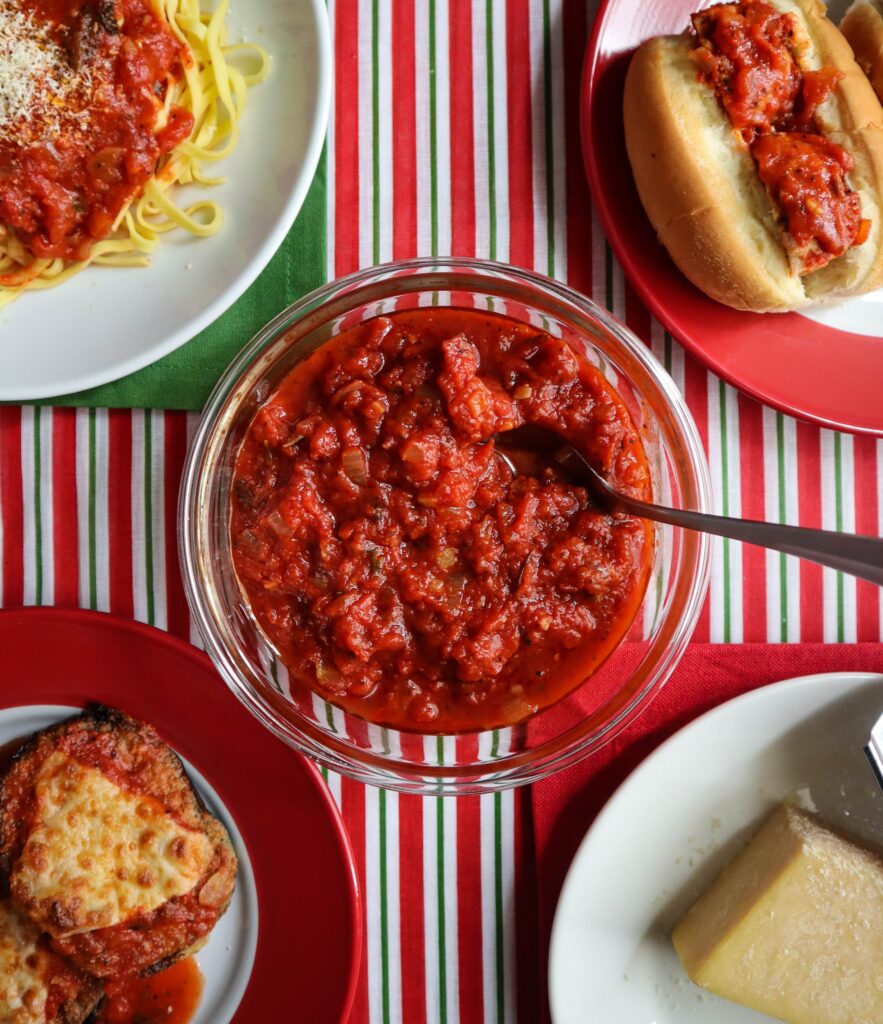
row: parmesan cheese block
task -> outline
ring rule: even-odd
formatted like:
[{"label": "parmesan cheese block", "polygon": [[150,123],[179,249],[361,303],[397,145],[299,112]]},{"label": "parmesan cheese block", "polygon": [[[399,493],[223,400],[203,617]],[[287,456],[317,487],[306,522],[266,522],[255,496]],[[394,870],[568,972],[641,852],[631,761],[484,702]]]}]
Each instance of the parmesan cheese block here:
[{"label": "parmesan cheese block", "polygon": [[41,1024],[45,1019],[45,1011],[48,989],[46,978],[46,954],[37,948],[38,932],[14,911],[8,901],[0,901],[0,1024]]},{"label": "parmesan cheese block", "polygon": [[121,789],[102,772],[76,762],[57,750],[42,765],[35,786],[38,817],[10,878],[12,894],[33,920],[57,938],[117,924],[191,891],[208,867],[213,855],[212,844],[204,833],[187,829],[170,816],[157,800]]},{"label": "parmesan cheese block", "polygon": [[883,1020],[883,860],[828,831],[807,814],[790,807],[779,808],[747,847],[727,868],[678,925],[673,936],[674,945],[692,981],[725,997],[792,1024],[881,1024]]}]

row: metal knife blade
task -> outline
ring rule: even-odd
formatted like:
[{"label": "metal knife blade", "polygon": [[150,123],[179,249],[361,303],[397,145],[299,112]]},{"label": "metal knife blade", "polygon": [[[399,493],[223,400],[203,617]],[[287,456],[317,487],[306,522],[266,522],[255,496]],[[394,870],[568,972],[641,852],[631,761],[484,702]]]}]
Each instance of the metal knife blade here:
[{"label": "metal knife blade", "polygon": [[881,717],[872,730],[870,740],[868,744],[864,749],[873,770],[882,789],[883,787],[883,717]]}]

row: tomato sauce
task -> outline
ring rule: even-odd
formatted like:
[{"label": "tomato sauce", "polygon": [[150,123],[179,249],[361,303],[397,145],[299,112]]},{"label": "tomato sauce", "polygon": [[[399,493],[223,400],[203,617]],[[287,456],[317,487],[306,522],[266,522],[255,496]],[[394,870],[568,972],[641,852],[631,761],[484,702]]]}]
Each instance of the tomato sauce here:
[{"label": "tomato sauce", "polygon": [[713,85],[733,125],[749,144],[758,133],[773,131],[778,123],[790,116],[801,96],[802,75],[791,50],[794,38],[794,19],[763,2],[744,2],[731,4],[719,4],[692,16],[694,29],[702,45],[695,55],[701,72]]},{"label": "tomato sauce", "polygon": [[862,218],[860,199],[845,178],[855,165],[847,150],[822,135],[816,120],[817,110],[844,75],[833,67],[803,72],[795,57],[798,28],[793,14],[780,12],[762,0],[747,0],[737,3],[717,4],[691,17],[699,46],[694,55],[701,79],[712,86],[731,123],[749,147],[760,177],[788,229],[787,247],[799,258],[799,272],[806,275],[867,240],[870,224]]},{"label": "tomato sauce", "polygon": [[127,975],[147,969],[169,950],[187,948],[211,932],[218,920],[217,908],[203,905],[199,899],[200,885],[186,893],[171,899],[150,912],[143,912],[119,925],[72,934],[52,940],[52,947],[58,953],[80,962],[92,961],[90,972],[104,978]]},{"label": "tomato sauce", "polygon": [[[80,84],[66,94],[63,104],[50,100],[40,113],[0,134],[0,220],[36,258],[87,259],[95,242],[108,236],[125,205],[138,196],[157,169],[158,161],[188,137],[194,125],[191,113],[173,106],[166,121],[161,113],[168,86],[179,78],[190,55],[149,0],[22,0],[21,8],[37,25],[48,28],[48,46],[56,46],[66,74]],[[9,274],[0,276],[0,284],[16,283]]]},{"label": "tomato sauce", "polygon": [[600,512],[586,492],[549,467],[513,470],[497,454],[493,435],[528,423],[552,428],[581,449],[620,488],[638,496],[650,496],[650,476],[639,436],[622,401],[604,377],[562,341],[524,323],[473,310],[427,309],[374,318],[330,340],[294,369],[254,417],[239,452],[233,484],[231,533],[235,566],[250,607],[295,680],[370,721],[416,731],[453,732],[512,724],[560,698],[592,672],[624,636],[642,600],[652,549],[652,528],[637,518]]},{"label": "tomato sauce", "polygon": [[108,981],[105,985],[105,997],[96,1020],[96,1024],[185,1024],[192,1019],[201,999],[204,983],[203,977],[194,959],[190,956],[159,973],[148,977],[132,977]]},{"label": "tomato sauce", "polygon": [[[861,230],[866,237],[868,221],[862,221],[860,197],[848,187],[844,176],[853,168],[853,160],[841,147],[820,136],[811,136],[799,133],[778,132],[758,137],[751,150],[761,179],[787,218],[790,233],[799,247],[809,250],[807,272],[826,264],[831,255],[841,255],[853,244],[859,244]],[[811,248],[814,241],[819,250]]]},{"label": "tomato sauce", "polygon": [[[62,1006],[69,1000],[76,997],[81,988],[83,978],[76,969],[58,957],[54,955],[44,947],[41,951],[45,957],[46,969],[44,975],[47,981],[47,992],[44,1012],[46,1021],[55,1021]],[[45,937],[39,941],[42,947],[45,942]]]}]

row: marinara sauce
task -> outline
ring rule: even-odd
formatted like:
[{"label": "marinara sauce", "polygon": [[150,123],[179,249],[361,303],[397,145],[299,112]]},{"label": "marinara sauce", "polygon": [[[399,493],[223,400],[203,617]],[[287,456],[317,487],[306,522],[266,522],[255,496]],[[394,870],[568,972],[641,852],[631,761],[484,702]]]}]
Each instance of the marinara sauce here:
[{"label": "marinara sauce", "polygon": [[712,86],[731,124],[748,146],[760,176],[788,232],[784,243],[796,258],[800,274],[812,273],[867,239],[871,223],[862,217],[860,196],[848,185],[847,176],[855,167],[850,153],[823,134],[817,122],[817,110],[844,75],[835,68],[802,71],[796,56],[801,46],[796,18],[761,0],[745,0],[741,2],[716,4],[692,16],[693,27],[699,46],[693,54],[701,79]]},{"label": "marinara sauce", "polygon": [[371,722],[426,732],[454,732],[513,724],[563,696],[597,667],[626,633],[642,600],[653,542],[650,525],[632,516],[606,514],[595,507],[588,493],[545,465],[511,467],[497,454],[494,435],[528,423],[549,427],[580,448],[620,489],[643,498],[651,491],[645,452],[625,405],[601,373],[562,341],[526,324],[486,313],[453,309],[423,309],[373,318],[328,341],[292,371],[252,420],[238,455],[233,484],[231,532],[235,567],[251,609],[296,680]]},{"label": "marinara sauce", "polygon": [[[156,172],[158,161],[188,137],[193,127],[193,115],[173,105],[166,116],[163,106],[168,86],[181,76],[184,63],[193,59],[150,0],[21,0],[21,10],[38,33],[53,76],[66,84],[63,93],[49,94],[47,85],[33,95],[30,109],[0,133],[0,221],[37,258],[87,259],[95,242],[109,236],[120,213]],[[0,284],[15,284],[17,274],[0,275]]]},{"label": "marinara sauce", "polygon": [[105,984],[105,996],[95,1024],[188,1024],[199,1005],[204,985],[203,977],[195,960],[189,956],[161,972],[147,977],[136,976],[109,980]]}]

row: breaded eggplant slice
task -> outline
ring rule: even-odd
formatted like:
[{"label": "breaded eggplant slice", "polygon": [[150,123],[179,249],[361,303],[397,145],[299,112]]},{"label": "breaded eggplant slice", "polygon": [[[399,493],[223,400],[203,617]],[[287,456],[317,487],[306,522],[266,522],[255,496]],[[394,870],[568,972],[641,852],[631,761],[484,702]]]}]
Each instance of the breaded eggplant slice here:
[{"label": "breaded eggplant slice", "polygon": [[83,1024],[101,999],[104,988],[99,980],[84,974],[49,949],[46,941],[32,924],[16,911],[8,899],[0,899],[0,1020],[23,1024]]},{"label": "breaded eggplant slice", "polygon": [[227,831],[207,810],[189,782],[180,760],[151,727],[105,706],[90,705],[83,713],[34,735],[13,759],[0,784],[0,871],[5,875],[14,906],[51,939],[52,948],[86,972],[102,978],[148,973],[164,968],[202,944],[227,907],[233,894],[237,862]]}]

